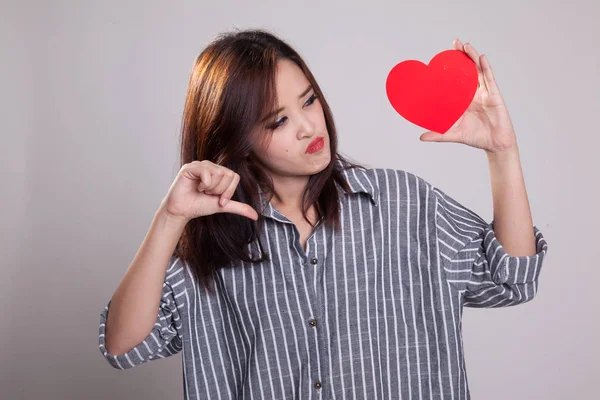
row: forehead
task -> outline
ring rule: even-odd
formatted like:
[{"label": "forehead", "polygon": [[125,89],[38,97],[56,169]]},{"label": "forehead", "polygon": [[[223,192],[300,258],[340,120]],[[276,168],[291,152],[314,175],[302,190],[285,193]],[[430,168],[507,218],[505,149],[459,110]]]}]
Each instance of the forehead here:
[{"label": "forehead", "polygon": [[286,59],[278,61],[276,77],[276,84],[278,96],[282,98],[287,97],[296,97],[310,83],[298,65],[291,61]]}]

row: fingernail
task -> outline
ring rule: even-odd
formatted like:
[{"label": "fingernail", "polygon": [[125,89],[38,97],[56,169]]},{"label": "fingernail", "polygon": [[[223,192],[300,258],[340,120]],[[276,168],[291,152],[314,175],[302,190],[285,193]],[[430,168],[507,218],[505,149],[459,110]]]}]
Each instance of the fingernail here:
[{"label": "fingernail", "polygon": [[220,205],[225,206],[227,204],[228,200],[227,198],[223,198],[221,201],[222,204]]}]

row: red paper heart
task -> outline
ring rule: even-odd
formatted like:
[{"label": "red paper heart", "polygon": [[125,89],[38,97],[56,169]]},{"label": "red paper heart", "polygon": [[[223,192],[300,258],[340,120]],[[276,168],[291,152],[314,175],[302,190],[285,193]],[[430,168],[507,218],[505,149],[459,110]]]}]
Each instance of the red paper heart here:
[{"label": "red paper heart", "polygon": [[457,50],[446,50],[433,57],[428,65],[416,60],[409,60],[401,62],[392,68],[386,80],[386,91],[388,99],[395,110],[403,117],[409,121],[428,130],[444,134],[464,113],[472,101],[477,90],[478,78],[478,73],[476,64],[465,52]]}]

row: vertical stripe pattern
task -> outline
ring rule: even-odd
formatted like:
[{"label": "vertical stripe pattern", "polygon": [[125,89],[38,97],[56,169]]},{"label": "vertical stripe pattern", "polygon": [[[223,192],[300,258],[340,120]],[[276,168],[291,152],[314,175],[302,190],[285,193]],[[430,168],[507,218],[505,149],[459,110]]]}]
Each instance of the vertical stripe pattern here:
[{"label": "vertical stripe pattern", "polygon": [[[470,399],[463,349],[461,320],[463,307],[505,307],[527,302],[536,295],[542,263],[547,251],[547,243],[539,230],[534,226],[537,254],[529,256],[510,257],[495,237],[493,226],[437,188],[415,175],[401,170],[373,168],[344,170],[344,176],[352,189],[346,193],[339,185],[341,230],[334,231],[319,225],[311,234],[304,250],[296,226],[260,194],[265,206],[262,242],[269,257],[265,262],[255,264],[240,262],[219,269],[215,278],[216,296],[209,296],[194,279],[186,262],[172,256],[166,274],[155,326],[144,341],[123,355],[108,354],[105,347],[104,332],[110,301],[100,315],[99,350],[114,368],[127,369],[151,360],[182,353],[185,399]],[[248,245],[249,254],[259,255],[258,243]]]}]

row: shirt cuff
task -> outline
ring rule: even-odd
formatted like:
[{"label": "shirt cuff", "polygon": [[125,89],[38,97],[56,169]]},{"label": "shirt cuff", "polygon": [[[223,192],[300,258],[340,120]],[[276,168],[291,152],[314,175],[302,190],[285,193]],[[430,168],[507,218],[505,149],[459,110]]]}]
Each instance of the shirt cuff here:
[{"label": "shirt cuff", "polygon": [[535,226],[533,227],[535,238],[536,255],[523,256],[512,256],[508,254],[497,238],[494,231],[494,222],[492,221],[488,226],[483,233],[482,256],[487,261],[493,281],[498,284],[523,284],[537,281],[541,270],[541,266],[547,252],[547,243],[541,231]]}]

